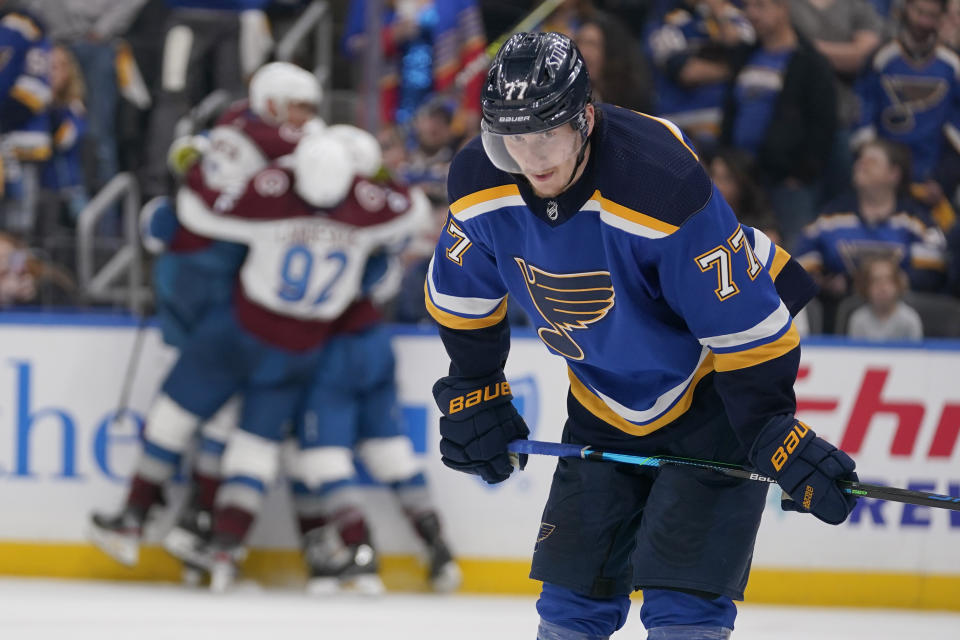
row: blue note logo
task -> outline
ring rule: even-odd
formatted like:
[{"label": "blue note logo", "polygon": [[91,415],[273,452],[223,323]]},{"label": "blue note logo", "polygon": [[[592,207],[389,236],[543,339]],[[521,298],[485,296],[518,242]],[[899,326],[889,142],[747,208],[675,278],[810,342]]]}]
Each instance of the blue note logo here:
[{"label": "blue note logo", "polygon": [[569,274],[553,274],[532,265],[528,266],[522,258],[514,258],[524,275],[530,296],[539,313],[549,326],[538,328],[538,335],[548,347],[560,355],[573,360],[583,360],[585,356],[582,349],[569,334],[575,330],[582,330],[605,317],[614,304],[615,295],[609,271],[599,271]]}]

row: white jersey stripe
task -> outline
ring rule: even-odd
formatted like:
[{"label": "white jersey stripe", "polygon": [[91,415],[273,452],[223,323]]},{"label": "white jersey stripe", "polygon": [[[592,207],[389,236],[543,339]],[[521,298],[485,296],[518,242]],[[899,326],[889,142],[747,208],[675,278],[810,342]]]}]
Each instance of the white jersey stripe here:
[{"label": "white jersey stripe", "polygon": [[734,333],[704,338],[699,339],[700,343],[712,348],[730,348],[760,340],[777,334],[792,320],[789,311],[781,300],[779,307],[762,321],[749,329]]},{"label": "white jersey stripe", "polygon": [[505,207],[516,206],[525,206],[523,198],[519,195],[511,195],[490,200],[473,205],[457,213],[453,214],[455,219],[459,221],[464,221],[491,211]]},{"label": "white jersey stripe", "polygon": [[703,347],[697,363],[693,368],[689,376],[681,383],[665,392],[656,399],[651,407],[645,410],[636,410],[626,407],[589,386],[590,391],[602,400],[611,410],[624,419],[636,424],[641,425],[655,420],[671,408],[676,401],[682,395],[692,382],[694,376],[709,353],[709,348]]},{"label": "white jersey stripe", "polygon": [[433,278],[435,258],[431,258],[427,274],[427,282],[431,300],[440,309],[459,315],[478,317],[484,317],[493,313],[502,302],[505,296],[495,299],[461,297],[440,293],[437,289]]}]

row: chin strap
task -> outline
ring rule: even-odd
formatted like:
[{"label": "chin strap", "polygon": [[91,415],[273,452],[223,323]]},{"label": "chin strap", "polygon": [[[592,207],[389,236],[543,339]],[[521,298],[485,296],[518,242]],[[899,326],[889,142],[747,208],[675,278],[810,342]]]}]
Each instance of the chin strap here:
[{"label": "chin strap", "polygon": [[575,164],[567,181],[561,190],[561,193],[567,189],[573,181],[580,166],[583,162],[589,143],[589,138],[585,137],[578,152]]}]

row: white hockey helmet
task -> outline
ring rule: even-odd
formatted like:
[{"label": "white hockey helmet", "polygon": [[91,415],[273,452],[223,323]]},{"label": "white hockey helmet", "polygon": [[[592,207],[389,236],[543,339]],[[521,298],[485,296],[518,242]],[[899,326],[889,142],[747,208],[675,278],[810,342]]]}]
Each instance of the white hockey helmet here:
[{"label": "white hockey helmet", "polygon": [[299,141],[293,155],[294,186],[297,194],[304,200],[314,206],[321,207],[330,207],[340,203],[349,193],[356,171],[352,155],[343,141],[325,131],[307,135]]},{"label": "white hockey helmet", "polygon": [[[249,98],[252,111],[264,120],[276,124],[282,124],[286,119],[286,108],[289,103],[307,103],[319,106],[322,96],[321,88],[314,74],[296,65],[285,62],[273,62],[260,67],[252,76],[249,86]],[[271,113],[268,104],[273,100],[276,115]]]},{"label": "white hockey helmet", "polygon": [[364,177],[372,177],[380,171],[383,163],[382,149],[376,138],[367,131],[351,125],[340,124],[331,126],[326,129],[327,133],[335,137],[345,144],[353,159],[355,169],[358,174]]}]

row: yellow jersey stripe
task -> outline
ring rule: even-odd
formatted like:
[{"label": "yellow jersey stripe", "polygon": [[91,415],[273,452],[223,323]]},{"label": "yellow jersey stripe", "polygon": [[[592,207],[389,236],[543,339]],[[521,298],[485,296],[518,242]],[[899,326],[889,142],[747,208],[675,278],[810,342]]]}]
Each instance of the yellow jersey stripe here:
[{"label": "yellow jersey stripe", "polygon": [[695,372],[688,387],[674,405],[663,414],[651,422],[643,425],[637,425],[625,419],[614,411],[575,376],[572,369],[568,368],[568,375],[570,382],[570,389],[576,400],[593,415],[614,427],[629,434],[637,436],[645,436],[672,422],[688,410],[692,402],[695,389],[700,380],[714,369],[714,362],[715,354],[709,353]]},{"label": "yellow jersey stripe", "polygon": [[699,158],[695,151],[688,145],[678,127],[673,123],[668,120],[650,115],[637,111],[635,112],[640,115],[658,122],[667,128],[672,134],[676,138],[681,142],[686,149],[690,152],[693,157],[699,161]]},{"label": "yellow jersey stripe", "polygon": [[791,323],[791,327],[784,335],[772,342],[743,351],[730,353],[721,353],[715,354],[715,371],[722,372],[737,370],[760,364],[784,355],[799,345],[799,336],[795,324]]},{"label": "yellow jersey stripe", "polygon": [[476,192],[460,198],[449,206],[451,213],[456,214],[472,206],[503,197],[512,196],[520,196],[520,192],[516,184],[512,184],[489,188]]},{"label": "yellow jersey stripe", "polygon": [[40,113],[47,106],[47,101],[42,97],[31,92],[22,86],[14,85],[10,90],[9,95],[26,106],[35,113]]},{"label": "yellow jersey stripe", "polygon": [[438,307],[432,302],[426,282],[424,283],[425,305],[428,312],[434,320],[443,326],[451,329],[464,330],[480,329],[492,326],[502,321],[506,314],[507,304],[507,297],[498,305],[490,315],[478,318],[467,318],[453,314]]},{"label": "yellow jersey stripe", "polygon": [[601,209],[613,215],[624,219],[641,226],[646,227],[667,235],[677,231],[678,227],[626,207],[604,197],[599,190],[596,190],[591,198],[599,203]]},{"label": "yellow jersey stripe", "polygon": [[784,267],[789,261],[791,257],[787,251],[777,245],[775,249],[775,254],[770,266],[769,271],[771,278],[775,280]]}]

